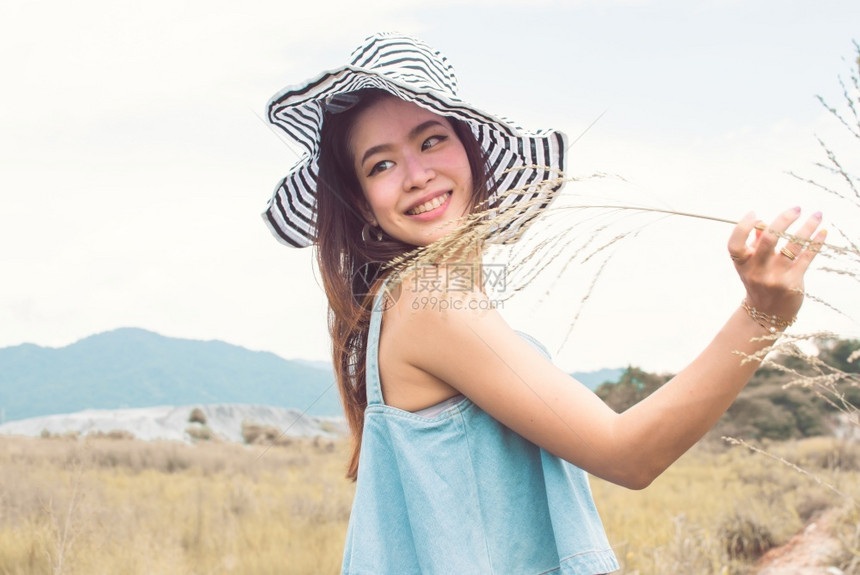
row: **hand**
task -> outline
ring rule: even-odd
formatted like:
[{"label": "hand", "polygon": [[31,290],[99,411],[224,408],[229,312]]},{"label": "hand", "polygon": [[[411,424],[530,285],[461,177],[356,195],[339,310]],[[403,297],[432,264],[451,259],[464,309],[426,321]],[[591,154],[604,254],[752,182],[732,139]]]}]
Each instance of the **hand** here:
[{"label": "hand", "polygon": [[[795,317],[802,303],[804,286],[803,277],[818,250],[816,246],[822,244],[826,236],[826,230],[818,230],[822,217],[819,211],[806,220],[795,235],[780,250],[776,249],[780,236],[800,217],[800,207],[783,211],[768,228],[757,220],[752,212],[748,214],[737,224],[728,242],[728,250],[747,292],[746,299],[748,305],[764,313],[788,320]],[[746,243],[753,229],[757,230],[751,246]]]}]

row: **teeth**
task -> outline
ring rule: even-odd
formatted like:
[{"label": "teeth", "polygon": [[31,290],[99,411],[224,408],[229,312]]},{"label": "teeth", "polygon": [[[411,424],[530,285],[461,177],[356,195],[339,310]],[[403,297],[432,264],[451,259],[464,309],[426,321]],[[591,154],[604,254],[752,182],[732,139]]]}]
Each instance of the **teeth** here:
[{"label": "teeth", "polygon": [[417,215],[429,211],[438,207],[442,205],[446,201],[450,194],[450,192],[437,196],[437,197],[427,202],[409,210],[407,213],[411,215]]}]

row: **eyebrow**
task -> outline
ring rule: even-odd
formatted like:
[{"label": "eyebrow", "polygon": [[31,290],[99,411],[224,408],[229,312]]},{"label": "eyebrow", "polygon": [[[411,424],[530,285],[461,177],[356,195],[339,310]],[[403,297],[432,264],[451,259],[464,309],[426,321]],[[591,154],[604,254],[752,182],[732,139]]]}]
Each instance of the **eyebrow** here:
[{"label": "eyebrow", "polygon": [[[432,119],[415,126],[409,133],[407,138],[411,140],[427,129],[434,126],[444,126],[439,120]],[[390,144],[382,144],[369,148],[363,155],[359,165],[363,165],[368,158],[374,154],[388,150],[393,146]]]}]

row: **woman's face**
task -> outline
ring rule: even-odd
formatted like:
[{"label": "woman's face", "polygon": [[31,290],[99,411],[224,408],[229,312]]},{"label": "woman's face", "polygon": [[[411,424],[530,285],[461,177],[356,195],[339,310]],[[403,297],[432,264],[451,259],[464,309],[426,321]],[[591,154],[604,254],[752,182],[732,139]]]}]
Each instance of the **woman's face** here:
[{"label": "woman's face", "polygon": [[417,246],[428,245],[452,229],[451,223],[470,211],[472,192],[472,175],[465,149],[448,120],[416,105],[392,96],[381,99],[358,114],[354,123],[349,144],[358,180],[372,213],[366,215],[390,236],[405,243]]}]

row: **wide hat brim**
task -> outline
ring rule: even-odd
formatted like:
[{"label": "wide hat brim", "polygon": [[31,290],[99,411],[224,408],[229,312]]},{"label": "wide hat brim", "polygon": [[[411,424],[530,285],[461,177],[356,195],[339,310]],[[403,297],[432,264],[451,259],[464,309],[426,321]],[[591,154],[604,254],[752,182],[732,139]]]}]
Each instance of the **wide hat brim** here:
[{"label": "wide hat brim", "polygon": [[[278,240],[291,247],[306,247],[315,244],[315,214],[320,132],[324,117],[324,103],[332,96],[369,88],[380,89],[443,116],[459,119],[468,124],[485,154],[495,187],[487,206],[494,210],[521,210],[513,216],[508,212],[504,225],[499,226],[487,240],[494,243],[509,243],[517,240],[540,211],[550,202],[561,185],[566,159],[566,138],[563,133],[551,130],[527,132],[506,119],[483,112],[461,101],[456,95],[456,79],[445,57],[412,38],[377,34],[354,52],[351,65],[325,72],[305,83],[287,88],[275,95],[268,104],[268,118],[303,148],[303,156],[278,185],[263,214],[264,221]],[[409,59],[402,58],[405,44]]]}]

